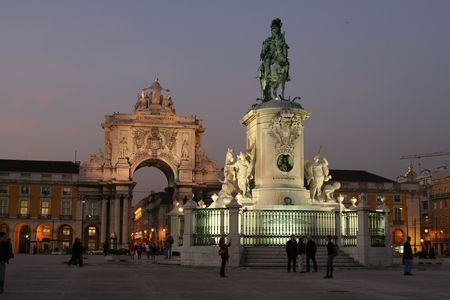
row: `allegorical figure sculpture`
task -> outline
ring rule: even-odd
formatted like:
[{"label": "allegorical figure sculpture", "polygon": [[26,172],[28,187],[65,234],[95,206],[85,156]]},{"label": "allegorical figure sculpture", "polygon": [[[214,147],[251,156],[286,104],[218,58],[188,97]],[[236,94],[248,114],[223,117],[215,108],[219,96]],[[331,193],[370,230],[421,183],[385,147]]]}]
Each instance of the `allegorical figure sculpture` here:
[{"label": "allegorical figure sculpture", "polygon": [[332,177],[329,175],[328,162],[326,158],[320,159],[320,154],[318,154],[313,157],[313,162],[305,161],[305,176],[310,189],[310,196],[311,200],[319,200],[322,193],[322,189],[323,183],[328,181]]},{"label": "allegorical figure sculpture", "polygon": [[260,81],[263,102],[278,98],[277,97],[278,90],[281,86],[281,97],[284,98],[285,82],[290,81],[289,72],[289,68],[288,51],[289,47],[286,43],[285,36],[281,31],[282,24],[281,20],[277,18],[272,21],[271,30],[272,35],[266,39],[263,43],[260,57],[261,61],[261,64],[257,72],[257,76]]}]

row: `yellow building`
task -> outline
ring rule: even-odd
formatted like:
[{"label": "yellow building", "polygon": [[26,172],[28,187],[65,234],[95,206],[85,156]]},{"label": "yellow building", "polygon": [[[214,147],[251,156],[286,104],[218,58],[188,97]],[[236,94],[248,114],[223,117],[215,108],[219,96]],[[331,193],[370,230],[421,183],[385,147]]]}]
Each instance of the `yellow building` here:
[{"label": "yellow building", "polygon": [[341,189],[336,192],[345,196],[345,201],[349,206],[351,197],[358,199],[359,194],[364,193],[372,210],[380,209],[385,202],[390,211],[390,232],[392,245],[394,253],[398,253],[402,252],[402,246],[405,241],[407,236],[411,236],[411,244],[414,252],[421,251],[420,223],[419,202],[419,186],[416,182],[404,181],[401,183],[364,171],[356,170],[330,170],[332,179],[341,183]]},{"label": "yellow building", "polygon": [[80,237],[81,223],[80,214],[77,208],[77,193],[76,184],[78,179],[79,165],[73,162],[57,161],[44,161],[12,160],[0,159],[0,231],[4,231],[11,240],[15,253],[49,253],[53,251],[61,251],[70,247],[75,237]]},{"label": "yellow building", "polygon": [[449,223],[450,209],[449,205],[450,197],[450,172],[444,167],[440,167],[432,174],[431,195],[431,204],[432,218],[430,224],[430,228],[427,228],[425,239],[430,242],[433,247],[436,254],[439,255],[450,255],[449,241]]}]

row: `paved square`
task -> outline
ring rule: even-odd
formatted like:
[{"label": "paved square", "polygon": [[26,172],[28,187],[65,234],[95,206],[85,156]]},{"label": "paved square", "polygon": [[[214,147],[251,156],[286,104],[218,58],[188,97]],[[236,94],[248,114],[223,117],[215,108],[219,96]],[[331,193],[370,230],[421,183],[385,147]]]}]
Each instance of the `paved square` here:
[{"label": "paved square", "polygon": [[317,273],[288,273],[283,269],[259,269],[237,268],[227,270],[228,278],[220,278],[218,268],[203,268],[153,263],[145,258],[128,262],[106,262],[102,256],[89,256],[84,267],[69,267],[62,262],[69,260],[69,256],[17,255],[7,267],[5,292],[0,299],[126,299],[257,299],[380,299],[450,299],[450,267],[448,263],[428,265],[415,264],[412,276],[403,276],[401,266],[397,265],[391,268],[375,269],[360,268],[356,269],[336,269],[334,279],[323,279],[325,270],[321,270]]}]

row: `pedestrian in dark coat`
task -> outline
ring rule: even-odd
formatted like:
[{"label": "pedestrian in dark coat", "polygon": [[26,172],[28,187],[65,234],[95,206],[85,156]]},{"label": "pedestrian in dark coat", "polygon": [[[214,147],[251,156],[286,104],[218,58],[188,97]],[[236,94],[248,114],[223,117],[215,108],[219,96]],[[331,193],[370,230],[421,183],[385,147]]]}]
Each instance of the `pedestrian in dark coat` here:
[{"label": "pedestrian in dark coat", "polygon": [[71,258],[68,263],[69,268],[72,264],[78,265],[77,264],[81,267],[83,266],[82,253],[83,249],[81,241],[79,238],[76,238],[72,247],[72,254]]},{"label": "pedestrian in dark coat", "polygon": [[231,245],[231,242],[225,243],[225,238],[223,237],[222,236],[219,240],[219,254],[221,258],[221,264],[220,273],[220,277],[227,277],[225,274],[225,267],[226,263],[229,259],[229,256],[228,249]]},{"label": "pedestrian in dark coat", "polygon": [[11,253],[9,245],[7,241],[6,240],[6,233],[4,232],[0,232],[0,294],[3,293],[4,289],[4,284],[6,268],[6,264],[9,263],[9,259],[11,258]]},{"label": "pedestrian in dark coat", "polygon": [[288,259],[287,270],[289,273],[291,270],[291,263],[292,265],[293,272],[296,272],[296,263],[298,252],[296,239],[294,235],[291,235],[290,239],[287,241],[286,246],[286,251]]},{"label": "pedestrian in dark coat", "polygon": [[306,272],[310,272],[310,260],[312,260],[313,264],[314,271],[316,272],[318,271],[316,259],[316,254],[317,248],[316,244],[309,235],[308,240],[306,246]]},{"label": "pedestrian in dark coat", "polygon": [[331,240],[331,236],[329,235],[328,234],[326,238],[327,242],[327,267],[327,272],[325,277],[323,278],[333,278],[333,262],[334,258],[337,254],[337,250],[335,246]]},{"label": "pedestrian in dark coat", "polygon": [[403,246],[403,255],[402,259],[404,267],[404,275],[412,275],[411,270],[412,270],[413,262],[413,254],[412,249],[410,244],[411,238],[412,237],[408,236],[406,241]]}]

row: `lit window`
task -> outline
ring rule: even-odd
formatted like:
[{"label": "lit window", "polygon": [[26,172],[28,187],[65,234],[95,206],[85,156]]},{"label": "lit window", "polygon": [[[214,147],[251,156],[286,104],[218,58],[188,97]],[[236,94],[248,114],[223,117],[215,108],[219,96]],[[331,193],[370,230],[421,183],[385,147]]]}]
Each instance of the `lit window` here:
[{"label": "lit window", "polygon": [[43,186],[45,187],[41,187],[41,195],[45,196],[49,196],[51,192],[51,190],[49,186]]},{"label": "lit window", "polygon": [[23,215],[27,215],[28,213],[28,204],[29,204],[28,200],[21,200],[20,203],[20,214]]},{"label": "lit window", "polygon": [[41,203],[41,215],[45,216],[49,215],[49,211],[50,203],[48,200],[42,200]]},{"label": "lit window", "polygon": [[0,194],[8,194],[8,186],[6,185],[0,185]]},{"label": "lit window", "polygon": [[401,198],[400,195],[394,195],[394,202],[399,203],[401,202]]},{"label": "lit window", "polygon": [[88,228],[88,235],[91,236],[95,236],[96,234],[96,228],[91,226],[91,227]]},{"label": "lit window", "polygon": [[72,194],[72,188],[70,187],[63,187],[62,191],[62,195],[65,196],[71,196]]},{"label": "lit window", "polygon": [[62,249],[65,249],[70,248],[70,242],[68,241],[63,241],[62,244]]},{"label": "lit window", "polygon": [[69,236],[71,235],[71,231],[69,226],[64,226],[62,230],[62,234],[65,236]]},{"label": "lit window", "polygon": [[21,196],[22,195],[29,195],[30,192],[29,187],[28,185],[22,185],[20,189]]},{"label": "lit window", "polygon": [[43,226],[42,233],[44,236],[49,236],[51,233],[50,227],[46,227],[48,226],[44,227]]}]

